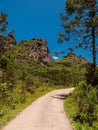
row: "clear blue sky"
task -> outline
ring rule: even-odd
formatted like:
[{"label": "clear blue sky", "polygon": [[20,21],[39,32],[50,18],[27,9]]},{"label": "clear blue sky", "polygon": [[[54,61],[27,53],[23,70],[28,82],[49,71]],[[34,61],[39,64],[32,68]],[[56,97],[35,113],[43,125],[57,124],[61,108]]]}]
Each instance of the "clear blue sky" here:
[{"label": "clear blue sky", "polygon": [[[0,11],[2,11],[2,10],[7,13],[8,13],[8,26],[7,30],[10,31],[11,29],[15,29],[15,34],[17,41],[20,41],[24,39],[41,38],[43,38],[47,40],[49,49],[51,53],[52,57],[54,55],[53,52],[55,50],[67,50],[64,48],[66,48],[68,44],[59,45],[57,42],[58,34],[58,32],[62,30],[61,23],[60,14],[65,11],[64,10],[65,4],[65,0],[1,0],[0,5]],[[88,52],[81,52],[77,51],[77,54],[80,54],[87,57],[90,61],[92,56],[88,55]]]}]

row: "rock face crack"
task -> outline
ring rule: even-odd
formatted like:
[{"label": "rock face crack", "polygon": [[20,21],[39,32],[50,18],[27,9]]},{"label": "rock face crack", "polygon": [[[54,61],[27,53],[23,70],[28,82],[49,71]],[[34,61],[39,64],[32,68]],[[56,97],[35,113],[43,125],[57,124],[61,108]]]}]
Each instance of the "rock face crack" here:
[{"label": "rock face crack", "polygon": [[67,89],[55,90],[38,99],[25,109],[14,119],[6,126],[1,130],[72,130],[72,127],[67,117],[65,112],[64,111],[63,101],[69,93],[71,93],[74,89],[75,88],[71,88]]}]

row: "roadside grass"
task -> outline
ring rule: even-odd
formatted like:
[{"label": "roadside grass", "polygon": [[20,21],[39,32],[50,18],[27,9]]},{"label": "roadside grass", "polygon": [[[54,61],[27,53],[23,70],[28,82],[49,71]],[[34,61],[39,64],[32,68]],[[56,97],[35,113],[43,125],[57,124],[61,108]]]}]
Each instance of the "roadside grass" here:
[{"label": "roadside grass", "polygon": [[[30,93],[26,91],[24,95],[25,96],[20,96],[19,91],[20,91],[19,88],[21,87],[17,87],[15,91],[15,88],[14,91],[12,95],[14,95],[16,102],[11,105],[5,104],[7,105],[2,106],[2,110],[0,112],[0,130],[6,125],[7,125],[8,122],[13,119],[24,109],[33,102],[37,99],[45,94],[46,94],[51,91],[57,88],[53,87],[55,86],[52,87],[46,86],[44,87],[40,87],[35,90],[33,94]],[[56,87],[59,88],[61,87]]]},{"label": "roadside grass", "polygon": [[73,127],[73,130],[98,130],[98,123],[96,122],[95,121],[92,127],[91,127],[86,123],[84,124],[83,122],[83,124],[78,121],[74,121],[74,116],[76,115],[77,111],[77,105],[74,101],[71,95],[71,94],[65,99],[64,104],[64,108],[68,117],[69,117],[71,123]]}]

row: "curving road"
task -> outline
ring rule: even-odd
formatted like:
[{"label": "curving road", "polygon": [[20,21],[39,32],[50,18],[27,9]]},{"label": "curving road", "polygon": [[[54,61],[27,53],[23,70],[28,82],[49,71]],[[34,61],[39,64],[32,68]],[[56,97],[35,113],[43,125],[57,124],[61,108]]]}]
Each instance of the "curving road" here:
[{"label": "curving road", "polygon": [[44,96],[43,96],[34,102],[29,106],[25,109],[14,119],[6,126],[1,130],[72,130],[72,127],[67,117],[65,111],[64,113],[63,101],[69,93],[70,93],[75,89],[73,88],[68,88],[70,89],[65,89],[55,90],[49,93]]}]

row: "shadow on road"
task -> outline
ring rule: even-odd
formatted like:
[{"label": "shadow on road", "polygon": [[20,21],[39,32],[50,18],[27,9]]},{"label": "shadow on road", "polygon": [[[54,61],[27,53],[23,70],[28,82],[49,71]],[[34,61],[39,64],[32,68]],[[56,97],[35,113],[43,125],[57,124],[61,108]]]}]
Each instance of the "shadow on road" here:
[{"label": "shadow on road", "polygon": [[55,96],[51,96],[52,98],[56,98],[62,100],[66,99],[68,95],[66,94],[56,94]]}]

